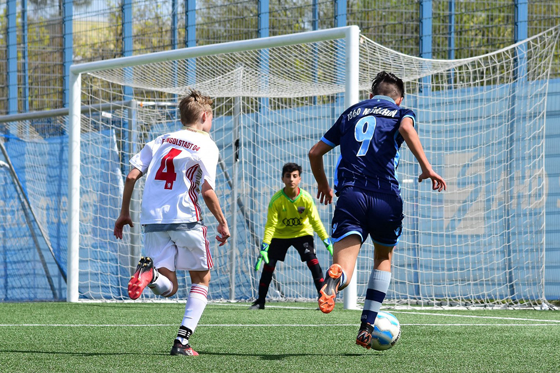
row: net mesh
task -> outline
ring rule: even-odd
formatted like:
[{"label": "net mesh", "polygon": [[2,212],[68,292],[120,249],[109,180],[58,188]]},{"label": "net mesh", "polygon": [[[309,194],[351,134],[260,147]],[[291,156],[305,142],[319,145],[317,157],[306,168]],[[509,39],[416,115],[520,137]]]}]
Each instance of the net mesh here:
[{"label": "net mesh", "polygon": [[[426,183],[416,183],[420,170],[410,151],[403,145],[399,170],[405,217],[403,233],[393,257],[393,279],[385,304],[432,306],[542,306],[544,299],[544,129],[548,79],[557,33],[555,28],[519,44],[480,57],[458,60],[426,60],[401,54],[360,36],[360,99],[368,98],[372,78],[383,69],[404,78],[407,92],[403,105],[414,110],[418,119],[417,129],[432,167],[447,180],[448,192],[435,194]],[[139,225],[127,232],[122,242],[113,239],[113,223],[119,213],[124,178],[130,169],[128,161],[147,142],[161,134],[180,129],[176,102],[194,87],[215,99],[212,135],[220,150],[216,190],[234,236],[226,247],[218,247],[216,241],[210,241],[214,264],[209,299],[255,299],[260,275],[253,270],[265,224],[268,201],[281,187],[281,168],[286,161],[303,164],[302,188],[314,195],[316,188],[307,160],[307,153],[344,110],[346,54],[351,52],[343,39],[257,50],[251,50],[90,72],[82,75],[82,104],[87,108],[81,116],[80,299],[126,300],[126,286],[142,250],[142,234]],[[311,275],[295,249],[289,249],[285,262],[278,264],[268,298],[286,300],[313,300],[317,298]],[[373,246],[367,239],[360,252],[356,276],[359,300],[364,298],[373,261]],[[325,156],[325,168],[332,181],[339,152],[337,148]],[[315,235],[318,259],[325,271],[332,259]],[[134,220],[138,222],[143,184],[139,182],[131,207]],[[328,231],[334,206],[317,206],[322,220]],[[175,299],[184,299],[187,294],[188,274],[179,272],[180,287]],[[205,222],[212,238],[217,227],[209,211],[204,211]],[[157,299],[148,291],[140,299]]]}]

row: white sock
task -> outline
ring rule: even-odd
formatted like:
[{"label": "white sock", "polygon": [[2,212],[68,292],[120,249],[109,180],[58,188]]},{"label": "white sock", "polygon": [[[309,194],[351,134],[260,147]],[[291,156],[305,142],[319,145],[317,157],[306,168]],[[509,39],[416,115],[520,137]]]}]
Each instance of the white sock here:
[{"label": "white sock", "polygon": [[[182,321],[182,326],[187,328],[194,332],[200,319],[203,312],[207,304],[208,287],[200,284],[192,284],[187,301],[184,317]],[[183,338],[177,338],[183,343],[187,343],[189,340],[180,340]]]},{"label": "white sock", "polygon": [[173,284],[167,277],[160,273],[155,270],[154,271],[155,282],[154,280],[149,284],[147,285],[151,290],[154,294],[159,295],[165,296],[167,294],[171,293],[173,289]]}]

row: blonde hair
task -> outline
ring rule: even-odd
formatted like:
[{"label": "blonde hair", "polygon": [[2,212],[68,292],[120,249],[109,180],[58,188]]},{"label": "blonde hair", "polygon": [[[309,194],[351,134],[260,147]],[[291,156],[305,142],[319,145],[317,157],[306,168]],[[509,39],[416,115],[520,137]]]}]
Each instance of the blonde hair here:
[{"label": "blonde hair", "polygon": [[201,116],[203,112],[212,113],[212,108],[213,100],[209,97],[204,95],[200,92],[196,90],[192,90],[191,93],[182,99],[179,104],[180,118],[182,125],[188,125],[197,123]]}]

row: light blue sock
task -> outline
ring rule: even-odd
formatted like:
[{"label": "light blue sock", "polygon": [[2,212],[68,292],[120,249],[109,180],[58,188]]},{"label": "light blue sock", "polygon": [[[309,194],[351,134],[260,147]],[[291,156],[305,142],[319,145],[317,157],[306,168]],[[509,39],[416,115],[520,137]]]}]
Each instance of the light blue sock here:
[{"label": "light blue sock", "polygon": [[362,322],[366,322],[373,325],[389,287],[391,279],[391,272],[382,271],[373,269],[371,273],[368,284],[367,292],[361,319]]}]

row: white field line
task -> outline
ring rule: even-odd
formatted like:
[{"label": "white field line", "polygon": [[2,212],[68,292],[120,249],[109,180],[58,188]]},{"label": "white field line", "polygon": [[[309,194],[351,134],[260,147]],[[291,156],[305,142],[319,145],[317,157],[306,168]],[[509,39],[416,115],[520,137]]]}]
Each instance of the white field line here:
[{"label": "white field line", "polygon": [[[560,320],[533,319],[527,318],[501,317],[490,316],[472,315],[449,314],[439,313],[433,313],[430,311],[413,312],[415,311],[404,311],[388,309],[382,309],[385,311],[396,314],[410,314],[423,315],[447,317],[469,318],[484,319],[494,319],[507,321],[510,320],[521,321],[536,322],[551,323],[553,326],[556,322],[560,324]],[[311,310],[315,310],[314,308],[306,307],[271,305],[267,304],[266,308],[290,309]],[[236,303],[212,303],[212,306],[248,307],[247,304]],[[461,324],[445,324],[448,325],[463,325]],[[408,324],[411,325],[420,325],[418,324]],[[484,324],[488,326],[492,324]],[[433,325],[431,324],[424,324],[427,325]],[[432,324],[435,325],[441,325],[439,324]],[[406,325],[405,323],[400,325]],[[497,323],[492,325],[498,325]]]},{"label": "white field line", "polygon": [[[0,324],[0,327],[176,327],[178,324]],[[241,327],[245,328],[250,327],[334,327],[355,327],[359,324],[354,324],[199,324],[199,327]],[[485,326],[483,327],[494,326],[519,327],[522,326],[526,327],[545,326],[560,326],[560,324],[492,324],[485,323],[481,324],[400,324],[403,326],[435,326],[439,327],[454,326],[464,327],[465,326]]]},{"label": "white field line", "polygon": [[[432,313],[432,311],[424,311],[418,312],[387,309],[381,309],[384,311],[396,314],[410,314],[423,315],[447,317],[469,318],[484,319],[494,319],[507,321],[509,320],[522,321],[535,322],[552,323],[550,324],[560,323],[560,320],[533,319],[527,318],[503,317],[472,315],[451,314],[439,313]],[[291,309],[308,310],[314,310],[316,308],[291,306],[271,305],[267,304],[265,308]],[[213,303],[212,306],[248,307],[247,305],[228,303]],[[475,312],[480,310],[476,310]]]},{"label": "white field line", "polygon": [[396,311],[390,311],[390,313],[401,314],[410,314],[423,315],[443,317],[471,318],[482,319],[494,319],[508,321],[506,320],[526,321],[535,322],[556,323],[560,324],[560,320],[552,320],[534,319],[526,318],[504,317],[487,316],[475,315],[468,315],[446,314],[440,313],[420,312]]}]

